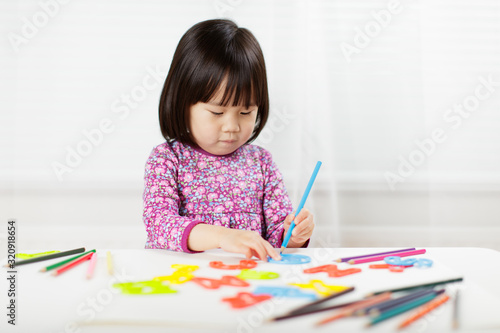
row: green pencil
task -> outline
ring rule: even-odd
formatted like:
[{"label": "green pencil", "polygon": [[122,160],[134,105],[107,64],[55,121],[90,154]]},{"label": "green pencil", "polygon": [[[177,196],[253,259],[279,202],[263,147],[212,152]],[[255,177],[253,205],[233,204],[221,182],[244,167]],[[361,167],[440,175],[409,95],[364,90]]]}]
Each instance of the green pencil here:
[{"label": "green pencil", "polygon": [[45,272],[59,267],[74,260],[91,252],[95,252],[94,253],[97,251],[94,249],[89,251],[88,251],[78,255],[66,260],[48,266],[43,268],[39,271],[44,272]]}]

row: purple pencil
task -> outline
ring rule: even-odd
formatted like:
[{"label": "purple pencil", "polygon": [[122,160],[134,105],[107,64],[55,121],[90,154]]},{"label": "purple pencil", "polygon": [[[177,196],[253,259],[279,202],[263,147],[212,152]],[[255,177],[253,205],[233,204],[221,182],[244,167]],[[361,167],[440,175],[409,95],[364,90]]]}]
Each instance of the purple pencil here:
[{"label": "purple pencil", "polygon": [[386,252],[378,253],[363,255],[351,257],[341,258],[335,260],[333,261],[340,262],[346,262],[353,259],[357,259],[362,258],[375,256],[389,254],[393,254],[402,252],[415,250],[415,248],[409,248],[405,249],[397,250]]}]

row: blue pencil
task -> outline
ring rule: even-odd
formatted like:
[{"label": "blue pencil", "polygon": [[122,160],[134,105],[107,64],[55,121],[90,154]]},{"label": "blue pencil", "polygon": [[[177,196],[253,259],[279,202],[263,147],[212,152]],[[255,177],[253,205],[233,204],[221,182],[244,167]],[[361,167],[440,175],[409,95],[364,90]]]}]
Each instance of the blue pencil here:
[{"label": "blue pencil", "polygon": [[[296,212],[295,217],[299,214],[303,207],[311,189],[322,163],[321,161],[318,161],[309,181],[309,182],[304,193],[297,209]],[[282,253],[287,246],[293,231],[295,225],[294,221],[292,221],[281,247],[280,254]]]}]

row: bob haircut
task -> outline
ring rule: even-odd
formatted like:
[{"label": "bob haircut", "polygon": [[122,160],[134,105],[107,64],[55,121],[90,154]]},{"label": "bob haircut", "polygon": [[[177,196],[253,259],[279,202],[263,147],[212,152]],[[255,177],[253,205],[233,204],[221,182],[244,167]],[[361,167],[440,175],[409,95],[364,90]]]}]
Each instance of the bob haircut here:
[{"label": "bob haircut", "polygon": [[196,146],[189,131],[189,108],[199,102],[207,103],[217,95],[221,86],[225,83],[225,89],[220,102],[220,106],[227,106],[232,101],[233,106],[243,105],[248,108],[251,104],[258,106],[258,112],[253,133],[247,143],[251,142],[257,138],[267,121],[269,113],[269,102],[266,70],[263,54],[258,42],[252,33],[247,29],[238,27],[234,22],[224,19],[215,19],[201,22],[193,26],[183,35],[176,49],[162,92],[159,105],[159,121],[162,134],[167,141],[177,140],[183,143]]}]

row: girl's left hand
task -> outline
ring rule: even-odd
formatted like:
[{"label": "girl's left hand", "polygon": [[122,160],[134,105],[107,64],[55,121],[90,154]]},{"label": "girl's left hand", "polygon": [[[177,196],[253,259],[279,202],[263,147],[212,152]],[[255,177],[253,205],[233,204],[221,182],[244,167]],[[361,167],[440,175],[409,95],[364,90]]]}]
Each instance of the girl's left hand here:
[{"label": "girl's left hand", "polygon": [[314,227],[313,215],[307,208],[303,208],[297,216],[297,217],[292,213],[287,216],[284,222],[284,230],[283,237],[285,237],[290,226],[292,221],[294,221],[295,225],[294,229],[292,230],[292,234],[287,247],[296,248],[303,246],[306,241],[311,237]]}]

